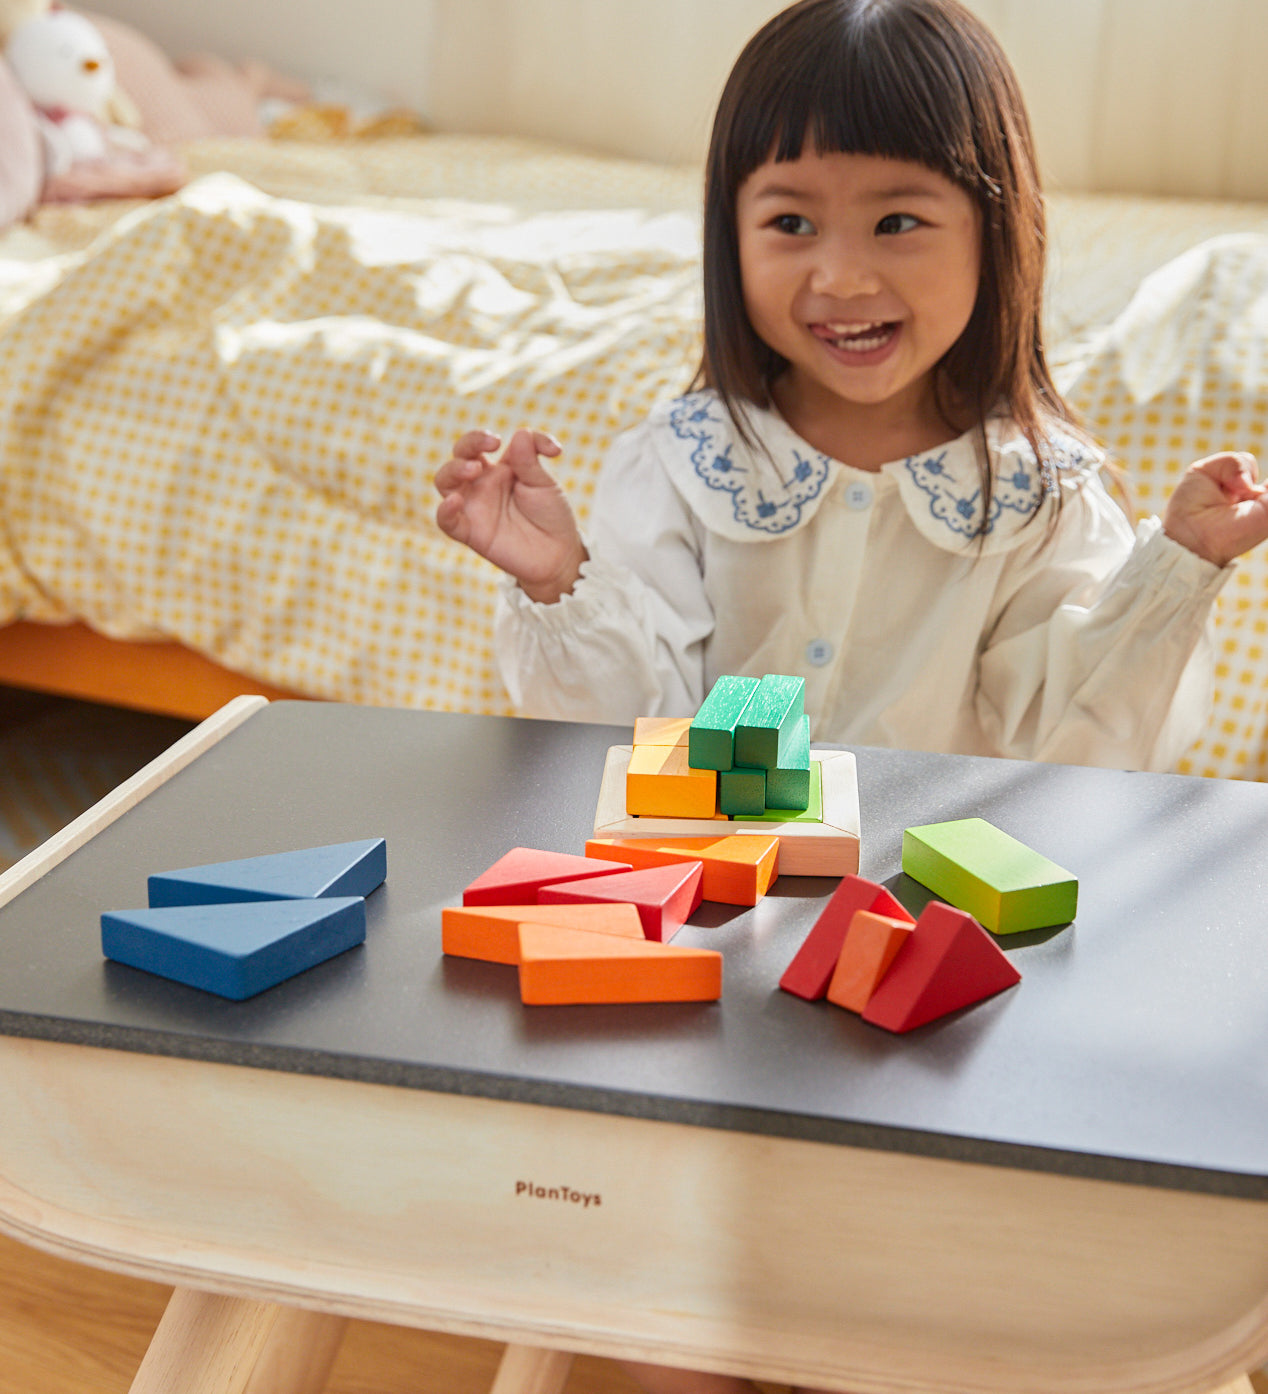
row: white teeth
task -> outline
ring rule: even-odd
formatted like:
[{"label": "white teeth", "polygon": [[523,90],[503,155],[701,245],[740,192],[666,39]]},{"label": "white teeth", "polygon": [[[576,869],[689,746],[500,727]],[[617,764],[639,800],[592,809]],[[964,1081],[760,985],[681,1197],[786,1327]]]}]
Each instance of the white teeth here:
[{"label": "white teeth", "polygon": [[884,329],[885,321],[869,321],[856,323],[834,322],[825,323],[824,328],[837,337],[858,337],[869,332]]},{"label": "white teeth", "polygon": [[847,349],[854,352],[866,352],[880,347],[887,343],[892,333],[892,326],[886,321],[873,321],[861,323],[824,323],[822,327],[828,332],[825,341],[840,349]]}]

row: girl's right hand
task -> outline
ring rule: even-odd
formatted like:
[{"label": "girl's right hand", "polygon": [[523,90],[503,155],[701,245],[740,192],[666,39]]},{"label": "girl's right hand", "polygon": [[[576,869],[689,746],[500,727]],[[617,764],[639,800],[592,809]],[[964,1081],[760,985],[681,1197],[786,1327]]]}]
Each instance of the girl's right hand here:
[{"label": "girl's right hand", "polygon": [[562,490],[540,462],[539,455],[554,457],[562,453],[559,444],[548,434],[517,429],[498,462],[487,458],[501,443],[496,433],[471,431],[456,442],[453,457],[436,472],[435,485],[443,497],[435,516],[442,532],[469,547],[515,578],[531,600],[552,604],[573,588],[587,555],[572,510]]}]

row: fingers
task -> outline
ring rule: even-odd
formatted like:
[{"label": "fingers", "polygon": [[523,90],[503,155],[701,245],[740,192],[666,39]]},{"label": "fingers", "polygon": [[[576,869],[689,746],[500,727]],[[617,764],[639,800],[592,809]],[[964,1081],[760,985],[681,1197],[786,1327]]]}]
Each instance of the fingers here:
[{"label": "fingers", "polygon": [[1248,452],[1224,452],[1198,461],[1191,467],[1192,471],[1205,475],[1215,483],[1226,497],[1236,502],[1254,499],[1263,494],[1265,486],[1257,482],[1258,478],[1257,460]]},{"label": "fingers", "polygon": [[521,428],[515,432],[502,457],[502,462],[513,470],[517,479],[527,484],[554,483],[540,463],[539,455],[558,456],[561,452],[561,447],[553,438],[545,433]]}]

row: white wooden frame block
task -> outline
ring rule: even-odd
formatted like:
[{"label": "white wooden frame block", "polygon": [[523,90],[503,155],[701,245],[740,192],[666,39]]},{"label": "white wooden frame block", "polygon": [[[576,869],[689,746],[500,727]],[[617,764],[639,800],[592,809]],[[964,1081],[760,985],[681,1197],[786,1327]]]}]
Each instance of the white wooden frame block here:
[{"label": "white wooden frame block", "polygon": [[635,817],[626,813],[625,780],[633,746],[613,746],[608,749],[595,816],[593,836],[599,838],[643,839],[744,834],[777,835],[780,841],[778,874],[837,877],[858,873],[861,829],[855,756],[847,751],[811,751],[811,758],[821,765],[823,800],[823,821],[819,823],[734,819],[729,821],[679,818]]}]

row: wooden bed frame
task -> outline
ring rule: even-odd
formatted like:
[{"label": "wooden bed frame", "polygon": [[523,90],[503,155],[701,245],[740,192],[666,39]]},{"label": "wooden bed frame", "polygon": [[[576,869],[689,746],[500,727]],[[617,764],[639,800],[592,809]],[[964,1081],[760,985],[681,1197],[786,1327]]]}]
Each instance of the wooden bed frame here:
[{"label": "wooden bed frame", "polygon": [[193,720],[201,721],[235,697],[254,693],[272,699],[300,696],[238,674],[174,641],[140,642],[110,639],[79,621],[61,626],[20,620],[0,628],[0,684]]}]

